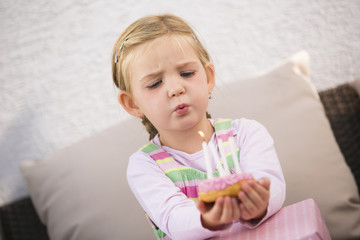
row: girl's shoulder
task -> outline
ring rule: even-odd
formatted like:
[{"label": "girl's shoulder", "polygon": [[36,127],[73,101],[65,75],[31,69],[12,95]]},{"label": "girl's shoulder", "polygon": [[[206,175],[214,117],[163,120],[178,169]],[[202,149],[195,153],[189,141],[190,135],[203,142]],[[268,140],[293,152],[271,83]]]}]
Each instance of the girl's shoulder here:
[{"label": "girl's shoulder", "polygon": [[213,119],[209,119],[209,120],[214,127],[216,125],[214,124],[218,122],[231,121],[232,127],[233,128],[245,127],[251,125],[255,125],[259,124],[262,125],[257,121],[252,119],[244,118],[238,118],[234,119],[228,118],[217,118]]},{"label": "girl's shoulder", "polygon": [[233,119],[232,122],[232,129],[235,137],[243,139],[248,138],[252,138],[257,136],[260,137],[266,137],[266,138],[270,137],[270,136],[265,126],[261,123],[256,120],[244,118],[241,118],[237,119]]},{"label": "girl's shoulder", "polygon": [[141,150],[145,145],[144,146],[140,148],[135,152],[130,155],[128,165],[128,170],[131,169],[138,168],[139,165],[146,166],[156,166],[156,162],[152,159],[150,155],[145,152]]},{"label": "girl's shoulder", "polygon": [[128,170],[130,169],[132,170],[139,167],[140,164],[144,169],[149,168],[158,169],[158,166],[156,162],[151,156],[152,153],[156,153],[155,154],[161,150],[163,151],[160,142],[158,135],[157,134],[154,138],[147,143],[140,147],[137,151],[130,155],[128,165]]},{"label": "girl's shoulder", "polygon": [[162,174],[162,172],[159,168],[157,164],[150,156],[150,155],[142,151],[137,150],[139,151],[137,151],[130,155],[127,168],[127,177],[128,181],[138,177],[140,176],[144,176],[149,174],[160,173]]},{"label": "girl's shoulder", "polygon": [[240,134],[242,135],[246,135],[254,133],[254,132],[263,131],[267,132],[266,128],[261,123],[256,120],[245,118],[230,119],[228,118],[217,118],[215,119],[209,119],[212,125],[216,128],[215,124],[218,122],[231,121],[231,129],[233,133],[235,136]]},{"label": "girl's shoulder", "polygon": [[148,142],[150,143],[145,144],[136,151],[130,155],[129,160],[129,164],[130,162],[147,161],[152,162],[154,161],[147,152],[149,151],[146,148],[150,146],[150,147],[154,146],[156,147],[157,145],[153,143],[153,141]]},{"label": "girl's shoulder", "polygon": [[232,126],[233,130],[251,131],[257,129],[261,128],[265,128],[261,123],[256,120],[252,119],[244,118],[240,118],[236,119],[232,119]]}]

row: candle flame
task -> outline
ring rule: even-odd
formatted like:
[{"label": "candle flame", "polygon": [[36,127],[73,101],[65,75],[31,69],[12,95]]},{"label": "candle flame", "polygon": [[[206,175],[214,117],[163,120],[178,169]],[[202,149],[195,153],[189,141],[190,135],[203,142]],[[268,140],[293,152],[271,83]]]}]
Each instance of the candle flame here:
[{"label": "candle flame", "polygon": [[204,142],[205,140],[205,136],[203,132],[202,131],[198,131],[198,133],[201,137],[203,140]]}]

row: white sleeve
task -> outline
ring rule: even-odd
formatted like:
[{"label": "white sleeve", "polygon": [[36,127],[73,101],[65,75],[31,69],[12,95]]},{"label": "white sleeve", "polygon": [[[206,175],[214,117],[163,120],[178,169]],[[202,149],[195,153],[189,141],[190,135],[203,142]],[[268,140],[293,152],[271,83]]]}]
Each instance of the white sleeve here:
[{"label": "white sleeve", "polygon": [[127,173],[127,179],[130,187],[136,198],[144,210],[158,227],[172,239],[201,239],[210,237],[216,235],[217,232],[203,228],[201,221],[200,214],[194,202],[186,197],[163,172],[158,166],[156,162],[147,154],[142,152],[135,152],[130,158]]},{"label": "white sleeve", "polygon": [[240,164],[243,171],[250,173],[254,176],[255,180],[264,177],[270,178],[270,198],[266,216],[261,221],[255,222],[242,222],[248,227],[252,228],[257,226],[278,211],[282,206],[285,200],[285,196],[286,184],[278,157],[274,147],[274,143],[272,138],[264,126],[257,122],[252,120],[245,120],[247,121],[238,120],[238,126],[234,126],[237,131],[236,141],[239,147],[240,145]]}]

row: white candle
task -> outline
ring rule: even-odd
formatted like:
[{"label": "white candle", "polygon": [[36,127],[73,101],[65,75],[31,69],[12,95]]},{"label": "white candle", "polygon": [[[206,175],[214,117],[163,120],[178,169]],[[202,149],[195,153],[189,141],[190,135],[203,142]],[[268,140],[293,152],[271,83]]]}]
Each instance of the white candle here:
[{"label": "white candle", "polygon": [[220,177],[222,177],[226,176],[225,170],[223,168],[219,159],[217,152],[212,144],[210,142],[209,147],[211,152],[214,158],[217,165],[217,169],[218,167]]},{"label": "white candle", "polygon": [[218,141],[220,153],[221,155],[221,157],[223,161],[225,173],[226,175],[230,175],[230,172],[227,160],[224,149],[223,144],[223,142],[220,138]]},{"label": "white candle", "polygon": [[207,144],[204,137],[204,133],[201,131],[198,132],[202,139],[203,139],[202,144],[203,154],[204,152],[205,163],[207,171],[207,179],[213,179],[213,177],[209,155]]},{"label": "white candle", "polygon": [[236,148],[235,145],[236,147],[235,138],[233,137],[230,138],[230,143],[232,155],[236,173],[241,174],[242,172],[239,162],[236,152]]}]

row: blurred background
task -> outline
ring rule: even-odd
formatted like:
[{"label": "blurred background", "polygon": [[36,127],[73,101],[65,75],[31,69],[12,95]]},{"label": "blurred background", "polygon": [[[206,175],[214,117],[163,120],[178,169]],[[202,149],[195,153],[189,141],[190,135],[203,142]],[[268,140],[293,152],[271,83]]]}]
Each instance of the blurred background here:
[{"label": "blurred background", "polygon": [[19,170],[19,164],[23,161],[31,159],[43,159],[53,152],[122,121],[129,117],[117,102],[117,91],[112,83],[111,72],[111,57],[113,45],[120,34],[128,25],[140,17],[151,14],[173,13],[185,19],[197,32],[210,53],[216,69],[218,86],[235,81],[239,81],[268,71],[299,50],[307,50],[310,55],[311,79],[317,90],[323,90],[354,79],[360,76],[360,0],[315,0],[311,1],[291,0],[274,0],[270,1],[252,0],[184,0],[180,1],[166,0],[139,1],[121,0],[80,0],[76,1],[34,0],[30,1],[12,0],[1,0],[0,5],[0,206],[28,194],[26,184]]}]

